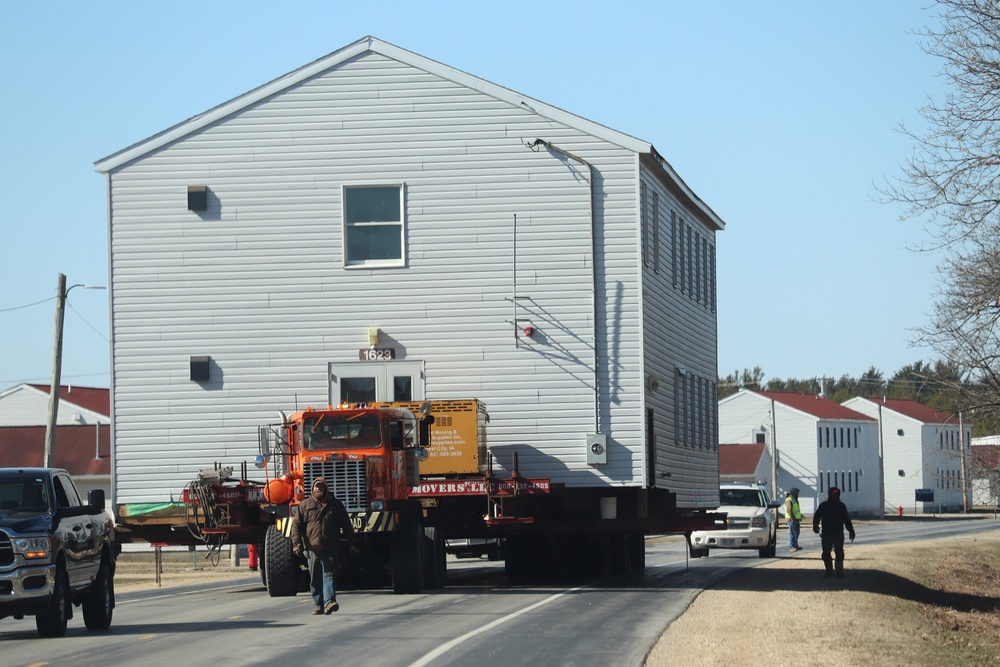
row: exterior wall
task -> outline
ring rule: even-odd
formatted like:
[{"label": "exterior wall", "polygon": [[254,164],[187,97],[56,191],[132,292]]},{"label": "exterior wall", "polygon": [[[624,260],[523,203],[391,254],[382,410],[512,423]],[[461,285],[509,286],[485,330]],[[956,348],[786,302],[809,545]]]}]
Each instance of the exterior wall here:
[{"label": "exterior wall", "polygon": [[[780,499],[787,490],[793,487],[800,488],[800,504],[803,514],[811,514],[827,494],[830,479],[837,472],[837,486],[842,486],[842,499],[854,515],[873,515],[879,513],[879,495],[877,437],[874,423],[848,420],[823,420],[775,401],[772,421],[770,399],[747,391],[742,391],[719,402],[720,443],[734,443],[754,440],[757,433],[763,433],[769,448],[774,446],[777,452],[778,470],[777,488],[772,495]],[[827,428],[851,430],[853,447],[820,447],[819,431]],[[841,473],[847,483],[847,474],[851,475],[850,484],[840,484]]]},{"label": "exterior wall", "polygon": [[[280,411],[334,402],[328,394],[327,364],[357,362],[369,328],[377,326],[398,351],[398,361],[424,361],[424,396],[437,399],[479,398],[490,410],[489,440],[501,473],[517,451],[521,473],[571,485],[642,485],[646,482],[642,301],[636,243],[638,162],[635,152],[375,52],[354,58],[109,172],[115,438],[115,502],[122,503],[174,501],[196,472],[217,462],[236,466],[257,453],[256,428]],[[405,185],[405,268],[344,269],[341,192],[343,185],[401,184]],[[666,447],[656,469],[673,465],[672,486],[685,506],[704,502],[690,476],[712,476],[711,447],[702,450],[687,470],[677,448]],[[715,377],[715,323],[697,351],[683,350],[706,376]],[[598,428],[608,436],[607,465],[587,465],[586,436]],[[586,159],[598,174],[592,185],[587,170],[554,151],[525,147],[537,137]],[[212,378],[203,384],[189,381],[189,356],[211,356]],[[208,186],[210,207],[199,215],[185,209],[189,185]],[[596,202],[597,254],[591,252],[591,202]],[[516,334],[528,322],[537,330],[531,339]],[[597,296],[591,286],[594,266],[598,267]]]},{"label": "exterior wall", "polygon": [[717,329],[715,275],[715,232],[686,211],[678,199],[644,167],[641,172],[639,262],[642,269],[644,310],[643,328],[645,376],[643,380],[647,408],[652,410],[655,427],[656,459],[653,484],[665,484],[692,506],[715,507],[718,503],[718,414]]},{"label": "exterior wall", "polygon": [[880,503],[882,481],[879,472],[877,423],[845,420],[819,420],[816,424],[814,444],[817,451],[817,483],[816,487],[818,502],[827,498],[830,486],[836,486],[841,489],[841,498],[853,514],[860,514],[881,516],[883,512]]}]

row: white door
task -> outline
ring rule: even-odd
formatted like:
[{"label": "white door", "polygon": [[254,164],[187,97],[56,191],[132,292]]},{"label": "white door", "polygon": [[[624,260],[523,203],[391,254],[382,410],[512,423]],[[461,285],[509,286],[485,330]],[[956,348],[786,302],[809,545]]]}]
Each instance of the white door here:
[{"label": "white door", "polygon": [[368,403],[378,401],[424,401],[423,362],[418,361],[398,362],[391,361],[384,363],[372,362],[338,363],[329,363],[329,398],[331,406],[343,403]]}]

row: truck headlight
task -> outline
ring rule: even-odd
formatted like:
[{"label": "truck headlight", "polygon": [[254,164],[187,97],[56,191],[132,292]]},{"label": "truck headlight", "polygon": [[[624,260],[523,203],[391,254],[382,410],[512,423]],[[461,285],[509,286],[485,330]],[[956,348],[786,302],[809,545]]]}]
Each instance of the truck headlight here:
[{"label": "truck headlight", "polygon": [[21,554],[26,558],[30,559],[47,558],[50,552],[50,545],[48,537],[23,537],[21,538],[12,538],[13,551]]},{"label": "truck headlight", "polygon": [[758,528],[763,528],[767,526],[766,518],[763,515],[759,516],[753,517],[751,523],[751,527]]}]

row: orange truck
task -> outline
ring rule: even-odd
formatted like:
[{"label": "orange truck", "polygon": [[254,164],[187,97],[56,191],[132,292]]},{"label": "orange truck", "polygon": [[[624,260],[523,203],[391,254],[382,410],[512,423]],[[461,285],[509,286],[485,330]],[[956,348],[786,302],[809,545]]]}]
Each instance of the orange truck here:
[{"label": "orange truck", "polygon": [[260,429],[260,453],[255,463],[266,479],[251,481],[246,464],[237,478],[230,469],[205,470],[183,492],[188,534],[209,544],[240,543],[253,545],[261,563],[262,577],[271,596],[295,595],[308,589],[303,560],[292,552],[290,520],[316,477],[326,478],[330,491],[344,503],[358,536],[356,554],[342,553],[342,574],[387,574],[396,593],[411,593],[445,586],[446,539],[487,540],[502,543],[507,575],[516,579],[571,567],[598,575],[643,568],[645,534],[682,532],[714,525],[715,514],[677,512],[669,495],[635,489],[569,488],[551,484],[549,479],[522,477],[514,460],[510,477],[495,477],[486,438],[489,416],[484,405],[475,399],[418,403],[348,404],[320,409],[306,408]]}]

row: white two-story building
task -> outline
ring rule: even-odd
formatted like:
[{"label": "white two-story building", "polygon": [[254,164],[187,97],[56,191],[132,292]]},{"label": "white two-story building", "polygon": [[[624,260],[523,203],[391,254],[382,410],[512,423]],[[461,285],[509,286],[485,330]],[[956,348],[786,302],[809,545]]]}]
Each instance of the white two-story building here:
[{"label": "white two-story building", "polygon": [[877,422],[873,418],[816,395],[742,389],[719,402],[720,443],[766,442],[777,462],[777,477],[772,486],[772,497],[781,498],[784,492],[794,487],[800,490],[800,502],[803,513],[810,514],[825,499],[832,485],[841,488],[843,500],[853,515],[880,515],[881,482],[879,472]]},{"label": "white two-story building", "polygon": [[844,402],[844,406],[867,415],[877,420],[883,454],[886,511],[896,513],[901,507],[904,513],[926,513],[963,510],[963,483],[971,501],[971,482],[966,475],[971,461],[970,445],[972,425],[961,421],[960,416],[937,410],[912,400],[894,399],[878,399],[857,397]]}]

